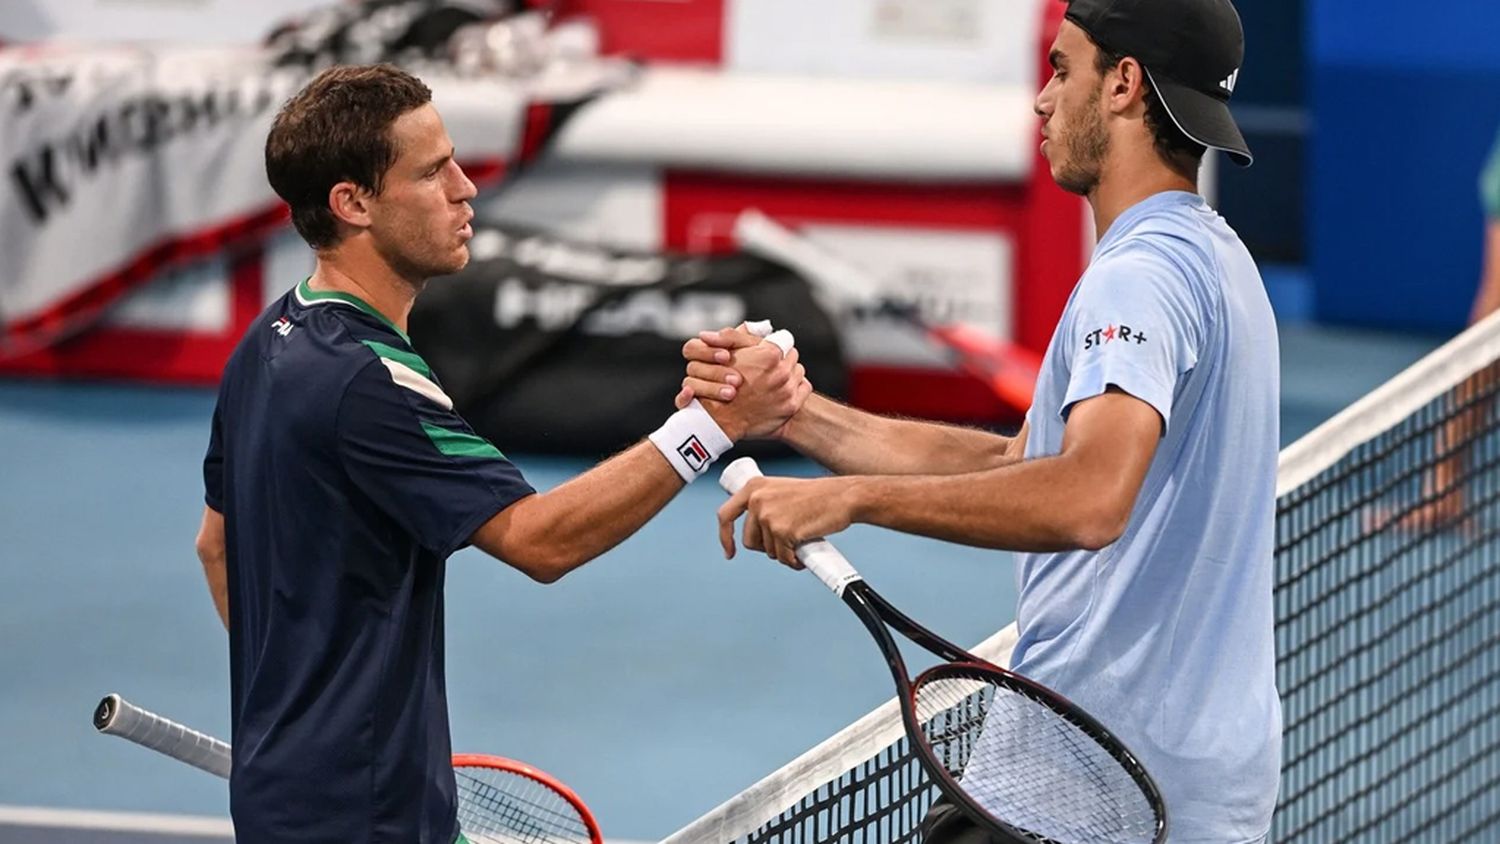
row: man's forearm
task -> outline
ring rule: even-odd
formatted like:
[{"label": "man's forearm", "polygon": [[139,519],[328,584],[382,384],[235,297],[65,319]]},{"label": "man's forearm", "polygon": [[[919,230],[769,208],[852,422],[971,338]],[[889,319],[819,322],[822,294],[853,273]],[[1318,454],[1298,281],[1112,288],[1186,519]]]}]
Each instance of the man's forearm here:
[{"label": "man's forearm", "polygon": [[733,403],[715,402],[684,407],[646,440],[547,493],[520,500],[487,522],[472,538],[479,547],[537,579],[548,583],[614,547],[645,524],[703,467],[702,462],[726,451],[734,442],[756,431],[757,420],[783,420],[797,413],[810,390],[794,353],[786,353],[779,343],[767,342],[741,350],[738,362],[746,384]]},{"label": "man's forearm", "polygon": [[1020,455],[1010,455],[1012,439],[980,430],[923,421],[889,418],[861,411],[815,394],[788,424],[783,439],[804,454],[838,474],[943,475],[976,472],[1016,462]]},{"label": "man's forearm", "polygon": [[224,515],[205,505],[195,545],[195,549],[200,560],[215,608],[226,630],[229,628],[229,617],[227,575],[227,544]]},{"label": "man's forearm", "polygon": [[1151,405],[1115,390],[1074,405],[1059,455],[1022,461],[976,474],[940,477],[850,478],[852,520],[965,544],[1022,551],[1044,552],[1077,549],[1097,550],[1117,540],[1126,528],[1161,435],[1161,417]]},{"label": "man's forearm", "polygon": [[521,500],[492,519],[475,534],[475,544],[541,582],[552,582],[624,541],[657,513],[684,487],[683,481],[655,446],[643,441],[590,470],[545,493]]},{"label": "man's forearm", "polygon": [[229,627],[229,618],[226,563],[224,557],[222,555],[213,559],[206,558],[201,560],[211,596],[217,613],[227,631]]},{"label": "man's forearm", "polygon": [[1117,539],[1129,510],[1109,509],[1110,496],[1065,458],[1053,457],[1021,462],[975,474],[946,476],[850,478],[855,485],[855,521],[972,546],[1030,552],[1047,552],[1084,548],[1097,549]]},{"label": "man's forearm", "polygon": [[[1000,467],[964,474],[934,475],[858,475],[809,479],[755,478],[719,510],[720,538],[727,555],[733,555],[733,520],[746,513],[745,545],[767,550],[783,563],[795,564],[794,549],[803,543],[834,534],[858,522],[975,546],[1025,551],[1098,550],[1116,541],[1126,529],[1162,434],[1162,416],[1151,404],[1114,389],[1073,405],[1059,451],[1055,455],[1014,461]],[[1023,452],[1030,431],[1024,425],[1005,457]],[[886,443],[895,452],[900,442]]]},{"label": "man's forearm", "polygon": [[1489,220],[1486,227],[1481,281],[1471,313],[1471,324],[1479,321],[1500,308],[1500,220]]}]

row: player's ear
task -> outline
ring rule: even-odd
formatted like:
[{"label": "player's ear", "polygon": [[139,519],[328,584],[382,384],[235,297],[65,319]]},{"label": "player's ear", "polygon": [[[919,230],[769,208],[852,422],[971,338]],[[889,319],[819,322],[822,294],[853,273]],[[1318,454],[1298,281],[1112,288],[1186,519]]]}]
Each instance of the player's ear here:
[{"label": "player's ear", "polygon": [[370,200],[374,197],[370,191],[350,181],[340,181],[330,189],[328,200],[330,209],[337,220],[358,228],[365,228],[371,225],[371,217]]},{"label": "player's ear", "polygon": [[1117,113],[1125,112],[1137,103],[1142,102],[1148,88],[1144,68],[1134,57],[1125,57],[1114,68],[1106,73],[1104,79],[1104,97],[1108,100],[1111,110]]}]

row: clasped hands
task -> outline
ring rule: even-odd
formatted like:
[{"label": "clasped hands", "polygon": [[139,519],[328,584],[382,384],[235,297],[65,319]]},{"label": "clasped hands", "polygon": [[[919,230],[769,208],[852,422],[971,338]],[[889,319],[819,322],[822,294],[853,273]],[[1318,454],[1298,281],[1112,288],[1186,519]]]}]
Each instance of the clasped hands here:
[{"label": "clasped hands", "polygon": [[[674,402],[680,408],[697,398],[716,420],[730,419],[740,427],[729,435],[786,440],[792,423],[813,391],[794,348],[781,361],[779,350],[743,326],[703,332],[685,343],[682,353],[687,362],[682,388]],[[794,569],[804,568],[794,555],[797,545],[844,530],[853,521],[854,513],[849,478],[796,479],[760,477],[752,480],[717,511],[720,539],[727,559],[735,555],[734,525],[741,515],[745,516],[741,540],[746,548],[760,551]]]}]

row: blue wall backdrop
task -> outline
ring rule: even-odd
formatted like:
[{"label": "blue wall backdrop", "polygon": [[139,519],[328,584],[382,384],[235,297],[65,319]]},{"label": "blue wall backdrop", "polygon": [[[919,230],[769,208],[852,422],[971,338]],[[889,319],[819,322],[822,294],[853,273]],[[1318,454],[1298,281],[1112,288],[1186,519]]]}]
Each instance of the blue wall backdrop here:
[{"label": "blue wall backdrop", "polygon": [[1313,126],[1308,181],[1311,204],[1309,235],[1317,317],[1327,321],[1407,329],[1448,331],[1463,326],[1479,277],[1483,222],[1477,191],[1479,170],[1500,125],[1500,3],[1495,0],[1453,0],[1443,3],[1415,3],[1410,0],[1318,0],[1308,4],[1309,73]]},{"label": "blue wall backdrop", "polygon": [[1218,157],[1218,206],[1264,267],[1269,264],[1306,265],[1304,182],[1307,126],[1303,0],[1235,0],[1246,35],[1247,57],[1232,104],[1233,112],[1255,155],[1255,165],[1245,170],[1232,165],[1226,157]]}]

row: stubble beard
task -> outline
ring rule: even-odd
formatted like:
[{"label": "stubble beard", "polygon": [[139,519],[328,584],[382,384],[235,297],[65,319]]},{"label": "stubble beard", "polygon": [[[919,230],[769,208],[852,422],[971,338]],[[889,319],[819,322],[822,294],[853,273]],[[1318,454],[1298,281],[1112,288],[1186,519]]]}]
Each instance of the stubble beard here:
[{"label": "stubble beard", "polygon": [[386,261],[396,273],[420,288],[430,278],[456,273],[466,267],[470,256],[466,245],[456,251],[449,251],[438,245],[425,242],[421,235],[413,232],[394,248],[382,250]]},{"label": "stubble beard", "polygon": [[1099,186],[1102,170],[1102,164],[1108,151],[1110,139],[1098,110],[1102,91],[1095,91],[1089,101],[1085,103],[1081,113],[1086,117],[1076,130],[1070,133],[1065,142],[1066,160],[1055,176],[1056,183],[1066,191],[1084,197],[1091,196]]}]

